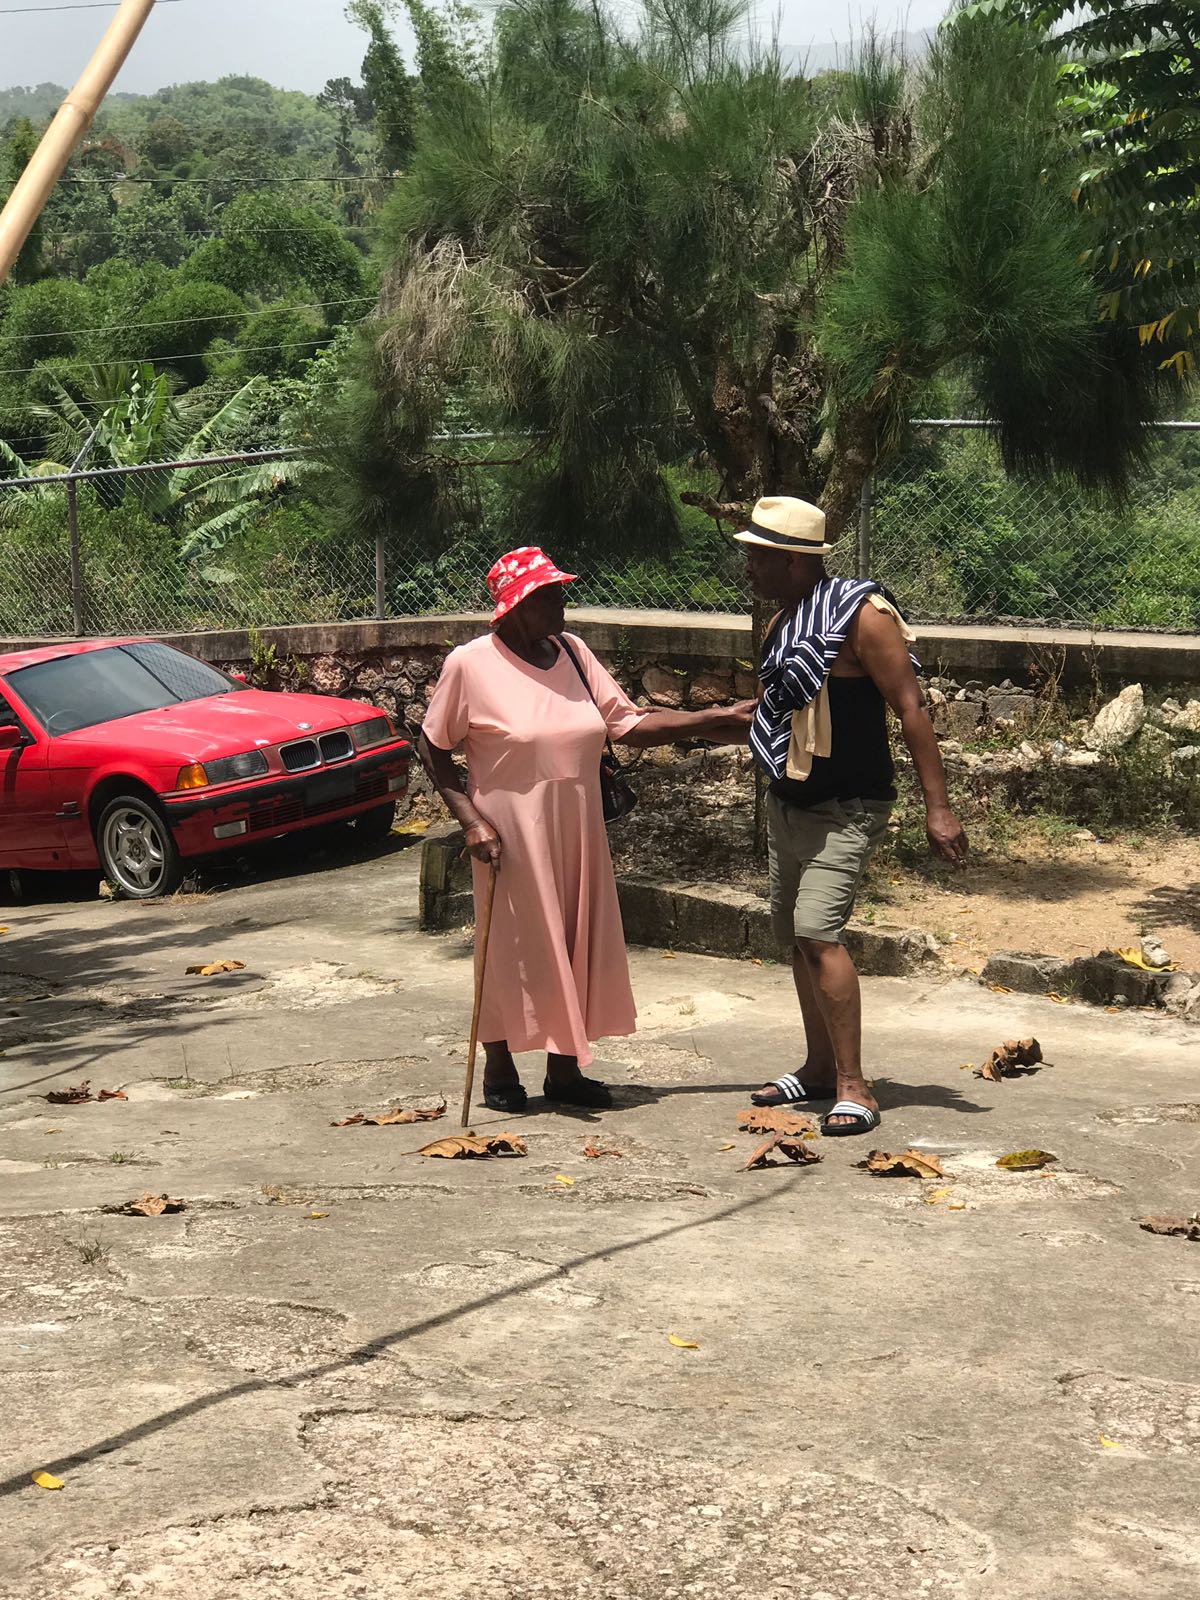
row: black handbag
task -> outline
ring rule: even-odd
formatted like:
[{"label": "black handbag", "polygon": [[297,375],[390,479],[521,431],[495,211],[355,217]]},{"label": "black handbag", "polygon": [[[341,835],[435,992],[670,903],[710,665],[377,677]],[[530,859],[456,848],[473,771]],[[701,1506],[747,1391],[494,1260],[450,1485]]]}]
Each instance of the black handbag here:
[{"label": "black handbag", "polygon": [[[600,757],[599,772],[603,817],[606,825],[630,813],[637,805],[637,795],[628,782],[610,739],[606,739],[606,752]],[[593,703],[596,703],[580,662],[564,636],[557,636],[557,641],[570,660]]]}]

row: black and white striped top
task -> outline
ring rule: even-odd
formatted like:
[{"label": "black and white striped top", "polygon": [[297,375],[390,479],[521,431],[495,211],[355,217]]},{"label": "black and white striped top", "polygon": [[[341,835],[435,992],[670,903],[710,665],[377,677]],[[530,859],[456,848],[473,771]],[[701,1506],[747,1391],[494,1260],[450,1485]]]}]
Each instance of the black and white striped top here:
[{"label": "black and white striped top", "polygon": [[[765,644],[759,676],[764,688],[752,725],[749,742],[756,761],[771,778],[780,778],[786,774],[792,714],[817,697],[844,642],[855,616],[872,593],[879,593],[895,604],[883,586],[872,580],[827,577],[789,612],[784,613]],[[920,665],[909,651],[915,669]]]}]

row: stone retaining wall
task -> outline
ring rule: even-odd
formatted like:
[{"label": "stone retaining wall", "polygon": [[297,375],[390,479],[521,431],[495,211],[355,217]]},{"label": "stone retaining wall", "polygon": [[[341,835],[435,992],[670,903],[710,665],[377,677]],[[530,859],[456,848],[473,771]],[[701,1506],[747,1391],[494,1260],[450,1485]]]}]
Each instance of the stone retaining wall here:
[{"label": "stone retaining wall", "polygon": [[[276,687],[305,687],[374,701],[417,726],[423,717],[431,687],[449,650],[486,630],[487,620],[480,614],[262,628],[261,632],[220,631],[162,636],[188,652]],[[1023,716],[1019,691],[1053,674],[1066,689],[1089,693],[1135,681],[1188,694],[1200,683],[1200,640],[1186,636],[1090,634],[1084,630],[934,625],[920,628],[918,650],[927,672],[964,683],[1014,684],[1014,700],[987,706],[994,717]],[[580,609],[569,620],[636,700],[661,706],[699,708],[751,695],[755,685],[748,617]],[[946,714],[945,734],[963,736],[975,720],[967,702]],[[46,640],[0,640],[0,650],[28,647]]]}]

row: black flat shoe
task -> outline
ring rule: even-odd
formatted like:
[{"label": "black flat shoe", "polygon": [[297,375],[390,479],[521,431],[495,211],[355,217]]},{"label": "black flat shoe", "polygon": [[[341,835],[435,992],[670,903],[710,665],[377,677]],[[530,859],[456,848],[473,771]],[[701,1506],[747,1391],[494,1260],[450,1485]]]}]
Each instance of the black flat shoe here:
[{"label": "black flat shoe", "polygon": [[604,1108],[612,1106],[612,1097],[608,1086],[598,1080],[586,1078],[581,1075],[560,1088],[554,1088],[549,1077],[544,1080],[543,1093],[546,1100],[552,1103],[592,1108]]},{"label": "black flat shoe", "polygon": [[524,1087],[519,1084],[505,1088],[490,1090],[485,1087],[483,1095],[484,1105],[490,1109],[505,1113],[516,1113],[526,1110],[528,1096]]}]

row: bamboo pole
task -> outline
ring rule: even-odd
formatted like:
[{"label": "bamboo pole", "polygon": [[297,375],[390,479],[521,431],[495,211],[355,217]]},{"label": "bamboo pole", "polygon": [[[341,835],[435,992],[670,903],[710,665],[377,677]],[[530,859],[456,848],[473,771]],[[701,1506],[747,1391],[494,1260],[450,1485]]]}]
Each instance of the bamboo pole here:
[{"label": "bamboo pole", "polygon": [[124,0],[84,71],[47,130],[0,214],[0,285],[6,280],[30,233],[74,151],[90,127],[101,104],[154,7],[155,0]]}]

